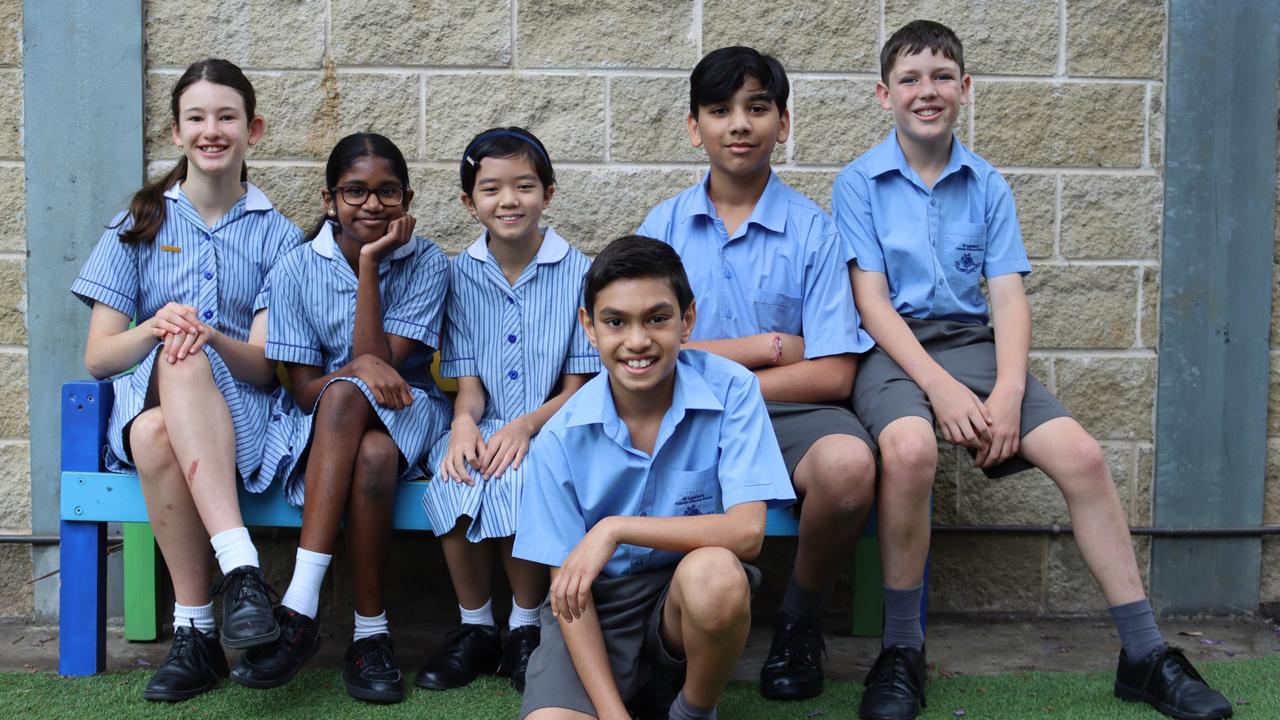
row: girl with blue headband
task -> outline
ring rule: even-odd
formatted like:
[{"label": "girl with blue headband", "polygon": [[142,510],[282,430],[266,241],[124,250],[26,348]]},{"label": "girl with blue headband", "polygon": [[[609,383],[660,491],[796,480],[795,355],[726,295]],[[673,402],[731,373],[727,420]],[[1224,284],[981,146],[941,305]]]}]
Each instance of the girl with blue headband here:
[{"label": "girl with blue headband", "polygon": [[[420,686],[438,690],[464,686],[481,674],[497,671],[523,692],[525,667],[540,638],[538,610],[549,588],[546,567],[511,557],[518,505],[530,440],[571,395],[599,370],[599,359],[576,321],[583,279],[590,261],[539,220],[556,192],[554,172],[544,145],[528,131],[513,127],[483,131],[469,143],[460,162],[461,203],[484,228],[474,243],[451,262],[441,367],[443,376],[459,379],[452,428],[433,445],[428,460],[435,474],[424,495],[425,510],[441,541],[461,613],[461,626],[447,637],[446,645],[428,660],[414,681]],[[514,593],[505,644],[495,622],[491,598],[491,572],[495,557],[500,559]]]}]

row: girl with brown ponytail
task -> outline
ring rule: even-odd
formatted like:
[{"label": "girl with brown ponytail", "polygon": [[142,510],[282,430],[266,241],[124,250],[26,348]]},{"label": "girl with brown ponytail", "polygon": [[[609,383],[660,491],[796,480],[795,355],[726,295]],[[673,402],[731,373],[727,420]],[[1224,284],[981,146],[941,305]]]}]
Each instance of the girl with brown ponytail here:
[{"label": "girl with brown ponytail", "polygon": [[[178,80],[171,93],[171,136],[184,155],[170,173],[138,190],[129,207],[111,222],[71,290],[92,309],[85,355],[86,368],[97,378],[116,376],[104,461],[110,470],[138,472],[154,533],[164,556],[175,590],[174,639],[170,654],[143,691],[147,700],[184,700],[211,689],[228,671],[213,616],[210,594],[225,590],[221,644],[243,649],[272,641],[280,634],[256,551],[241,518],[236,481],[254,482],[260,464],[275,370],[265,356],[267,274],[276,259],[300,242],[300,230],[276,211],[261,191],[247,182],[245,152],[263,136],[266,122],[256,114],[253,87],[238,67],[226,60],[210,59],[192,64]],[[210,542],[224,576],[211,592]]]}]

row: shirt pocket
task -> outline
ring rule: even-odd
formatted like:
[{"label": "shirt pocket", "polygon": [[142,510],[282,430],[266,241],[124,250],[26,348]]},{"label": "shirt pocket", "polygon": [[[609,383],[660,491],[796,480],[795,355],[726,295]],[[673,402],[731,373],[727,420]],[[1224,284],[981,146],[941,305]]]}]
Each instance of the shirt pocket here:
[{"label": "shirt pocket", "polygon": [[966,284],[975,282],[983,269],[986,245],[987,225],[983,223],[947,223],[942,225],[942,238],[939,250],[939,257],[944,269],[948,276],[959,279]]},{"label": "shirt pocket", "polygon": [[722,507],[717,464],[710,467],[697,471],[671,471],[664,473],[655,506],[655,515],[660,514],[664,516],[694,516],[722,512]]},{"label": "shirt pocket", "polygon": [[751,297],[757,325],[761,332],[778,332],[794,335],[802,335],[802,302],[801,298],[766,289],[752,290]]}]

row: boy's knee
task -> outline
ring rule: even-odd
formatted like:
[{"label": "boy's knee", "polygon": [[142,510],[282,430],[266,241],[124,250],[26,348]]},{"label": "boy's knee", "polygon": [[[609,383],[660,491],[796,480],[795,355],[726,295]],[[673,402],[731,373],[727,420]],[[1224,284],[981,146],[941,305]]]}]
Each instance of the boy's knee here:
[{"label": "boy's knee", "polygon": [[379,431],[369,431],[364,434],[357,452],[356,463],[360,469],[358,490],[363,496],[373,499],[385,499],[394,488],[399,460],[399,451],[393,439],[386,433]]},{"label": "boy's knee", "polygon": [[737,556],[725,548],[705,547],[689,553],[680,563],[673,581],[680,583],[682,603],[681,612],[686,619],[708,633],[726,632],[750,617],[750,591],[747,577]]},{"label": "boy's knee", "polygon": [[880,435],[879,444],[882,462],[898,474],[926,478],[931,482],[937,466],[938,455],[936,438],[929,423],[916,418],[906,418],[889,425]]},{"label": "boy's knee", "polygon": [[1093,437],[1082,431],[1077,436],[1072,438],[1068,446],[1064,449],[1071,461],[1073,475],[1093,481],[1110,483],[1109,472],[1104,452],[1099,444]]},{"label": "boy's knee", "polygon": [[863,441],[848,435],[832,435],[822,439],[811,448],[812,458],[808,454],[801,462],[809,467],[797,467],[797,475],[807,472],[809,477],[798,479],[797,484],[804,488],[806,502],[817,501],[830,510],[843,515],[855,513],[868,506],[874,497],[875,477],[875,461],[870,449]]}]

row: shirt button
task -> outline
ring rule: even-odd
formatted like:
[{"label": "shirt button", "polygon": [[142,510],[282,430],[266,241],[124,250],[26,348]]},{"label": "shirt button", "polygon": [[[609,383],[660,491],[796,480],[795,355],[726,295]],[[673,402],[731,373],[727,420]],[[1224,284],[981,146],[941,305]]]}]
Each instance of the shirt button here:
[{"label": "shirt button", "polygon": [[212,310],[207,310],[203,313],[203,317],[207,320],[212,318],[214,314]]},{"label": "shirt button", "polygon": [[211,239],[211,235],[210,234],[206,232],[207,233],[202,233],[202,240],[203,240],[207,241]]},{"label": "shirt button", "polygon": [[204,278],[207,280],[211,280],[214,276],[215,275],[211,272],[208,271],[204,273]]},{"label": "shirt button", "polygon": [[723,272],[723,277],[727,279],[728,279],[732,278],[732,274],[730,270],[726,269]]},{"label": "shirt button", "polygon": [[514,304],[514,299],[509,297],[507,299],[507,303],[510,304]]},{"label": "shirt button", "polygon": [[515,370],[510,370],[508,374],[508,379],[514,380],[519,377],[519,373]]},{"label": "shirt button", "polygon": [[932,198],[930,202],[931,206],[937,207],[936,206],[938,205],[938,201],[936,198]]},{"label": "shirt button", "polygon": [[517,336],[513,334],[509,334],[507,337],[507,341],[510,343],[514,344],[517,340]]}]

